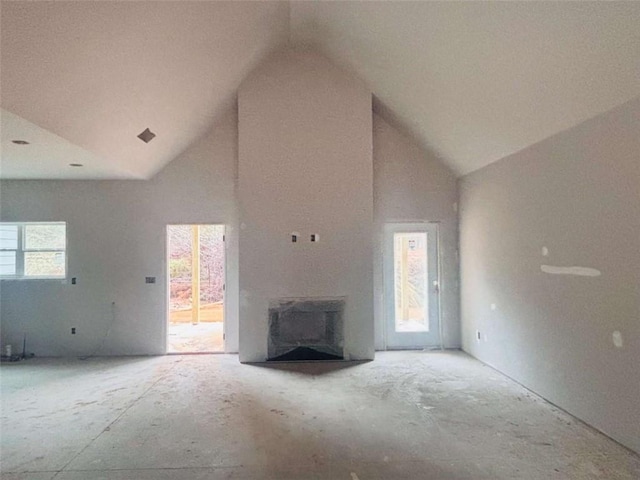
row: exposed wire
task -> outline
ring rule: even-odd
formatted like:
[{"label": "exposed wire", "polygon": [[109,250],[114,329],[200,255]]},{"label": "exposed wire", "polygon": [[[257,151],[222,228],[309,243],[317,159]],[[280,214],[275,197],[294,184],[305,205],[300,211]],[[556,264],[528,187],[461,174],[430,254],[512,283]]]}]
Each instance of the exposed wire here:
[{"label": "exposed wire", "polygon": [[115,310],[115,301],[111,303],[111,320],[109,325],[100,343],[93,352],[85,356],[78,357],[79,360],[86,360],[94,356],[103,348],[115,322],[116,313]]}]

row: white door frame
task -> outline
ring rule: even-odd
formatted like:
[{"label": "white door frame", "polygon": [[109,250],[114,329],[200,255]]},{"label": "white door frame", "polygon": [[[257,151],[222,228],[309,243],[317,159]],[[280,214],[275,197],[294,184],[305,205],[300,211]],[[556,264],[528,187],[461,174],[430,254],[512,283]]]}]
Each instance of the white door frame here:
[{"label": "white door frame", "polygon": [[[438,233],[438,223],[428,222],[419,223],[413,222],[411,223],[389,223],[385,225],[383,240],[383,315],[384,321],[383,326],[385,350],[400,349],[420,349],[441,347],[440,289],[440,267]],[[416,232],[427,233],[429,306],[429,332],[395,332],[395,325],[394,234]]]},{"label": "white door frame", "polygon": [[[227,241],[226,241],[228,226],[224,223],[215,223],[209,222],[207,223],[169,223],[165,225],[164,239],[165,243],[164,263],[165,269],[165,315],[163,327],[164,349],[165,355],[169,354],[168,349],[168,329],[170,318],[170,278],[169,251],[170,247],[169,242],[169,227],[174,226],[190,226],[194,225],[205,226],[210,225],[223,227],[223,261],[224,265],[223,272],[223,351],[214,353],[226,353],[227,349],[226,341],[227,319]],[[212,353],[210,352],[202,352],[205,353]]]}]

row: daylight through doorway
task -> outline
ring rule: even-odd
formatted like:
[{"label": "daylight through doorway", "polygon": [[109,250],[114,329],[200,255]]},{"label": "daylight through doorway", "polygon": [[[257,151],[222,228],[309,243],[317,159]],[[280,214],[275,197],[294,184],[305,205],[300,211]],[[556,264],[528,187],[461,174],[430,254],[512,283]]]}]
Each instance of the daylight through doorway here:
[{"label": "daylight through doorway", "polygon": [[440,289],[438,273],[438,254],[437,241],[438,229],[435,223],[397,223],[385,225],[384,270],[386,331],[385,340],[387,349],[420,349],[436,347],[441,343],[439,329],[439,295]]},{"label": "daylight through doorway", "polygon": [[191,353],[224,352],[224,278],[225,266],[224,243],[224,225],[169,225],[167,229],[169,290],[168,308],[167,353]]}]

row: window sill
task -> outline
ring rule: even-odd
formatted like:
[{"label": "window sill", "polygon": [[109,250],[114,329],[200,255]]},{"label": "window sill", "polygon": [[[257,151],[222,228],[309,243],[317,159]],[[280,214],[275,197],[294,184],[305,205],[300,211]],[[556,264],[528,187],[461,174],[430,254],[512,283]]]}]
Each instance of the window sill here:
[{"label": "window sill", "polygon": [[45,281],[49,282],[51,281],[58,282],[67,283],[67,277],[0,277],[0,282],[11,281]]}]

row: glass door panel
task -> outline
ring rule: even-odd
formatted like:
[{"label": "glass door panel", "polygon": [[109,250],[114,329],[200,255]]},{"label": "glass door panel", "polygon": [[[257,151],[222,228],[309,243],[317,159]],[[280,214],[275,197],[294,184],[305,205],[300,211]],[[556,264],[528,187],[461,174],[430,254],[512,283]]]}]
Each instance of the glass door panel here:
[{"label": "glass door panel", "polygon": [[387,348],[398,349],[408,349],[438,346],[440,342],[439,333],[439,307],[437,232],[437,224],[388,224],[385,232],[384,267],[386,330],[386,340]]}]

